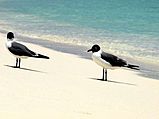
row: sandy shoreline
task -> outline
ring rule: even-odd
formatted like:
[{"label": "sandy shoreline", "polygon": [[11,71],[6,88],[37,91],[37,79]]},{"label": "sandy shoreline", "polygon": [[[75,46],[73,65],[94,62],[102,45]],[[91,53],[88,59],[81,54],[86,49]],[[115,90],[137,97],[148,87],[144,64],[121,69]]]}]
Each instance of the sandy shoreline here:
[{"label": "sandy shoreline", "polygon": [[[28,36],[23,35],[19,34],[16,34],[16,38],[20,41],[37,45],[44,47],[48,49],[54,50],[60,52],[76,55],[82,58],[89,59],[91,60],[91,53],[85,52],[92,46],[85,46],[66,43],[57,42],[50,40],[44,39],[40,37]],[[118,56],[127,61],[131,64],[135,64],[140,66],[140,71],[139,75],[142,76],[149,78],[151,78],[159,80],[159,64],[153,62],[143,61],[141,58],[140,60],[138,59],[132,58],[128,56],[124,56],[116,55]],[[3,30],[0,30],[0,33],[5,34],[7,34],[7,31]],[[117,54],[113,54],[115,55]]]},{"label": "sandy shoreline", "polygon": [[15,58],[12,56],[10,54],[5,47],[5,35],[0,34],[0,45],[1,43],[0,52],[1,50],[0,67],[1,67],[0,72],[0,118],[7,119],[37,119],[35,118],[42,119],[88,119],[114,119],[118,118],[125,119],[159,119],[159,80],[154,80],[149,78],[141,77],[136,72],[129,70],[119,69],[111,71],[110,69],[108,72],[108,76],[109,82],[104,82],[96,79],[101,77],[102,69],[93,62],[87,59],[81,58],[75,55],[59,52],[28,43],[24,43],[31,49],[40,53],[50,56],[51,59],[47,60],[39,59],[35,59],[31,58],[22,60],[21,69],[16,69],[9,66],[15,65]]}]

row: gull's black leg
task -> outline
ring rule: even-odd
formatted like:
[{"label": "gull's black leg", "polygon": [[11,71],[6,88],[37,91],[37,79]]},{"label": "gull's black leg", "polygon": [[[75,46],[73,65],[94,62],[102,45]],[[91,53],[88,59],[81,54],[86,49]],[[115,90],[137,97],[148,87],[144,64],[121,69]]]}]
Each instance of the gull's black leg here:
[{"label": "gull's black leg", "polygon": [[107,81],[107,68],[105,71],[105,81]]},{"label": "gull's black leg", "polygon": [[21,59],[19,57],[19,66],[18,67],[20,68]]},{"label": "gull's black leg", "polygon": [[103,75],[102,79],[104,80],[104,74],[105,76],[104,72],[105,74],[105,69],[103,67]]},{"label": "gull's black leg", "polygon": [[18,64],[18,58],[16,58],[16,64],[15,68],[19,67],[17,66]]}]

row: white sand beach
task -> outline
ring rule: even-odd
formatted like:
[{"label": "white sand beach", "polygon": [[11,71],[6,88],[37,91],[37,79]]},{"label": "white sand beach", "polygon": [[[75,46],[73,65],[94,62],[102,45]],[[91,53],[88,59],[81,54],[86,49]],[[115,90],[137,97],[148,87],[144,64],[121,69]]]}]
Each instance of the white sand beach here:
[{"label": "white sand beach", "polygon": [[81,58],[75,55],[59,52],[39,46],[27,43],[24,43],[25,45],[34,51],[48,56],[51,58],[48,60],[42,59],[30,58],[22,60],[21,65],[21,69],[11,67],[15,65],[15,58],[9,53],[5,47],[6,35],[0,33],[0,50],[1,54],[0,59],[0,119],[159,119],[159,80],[156,80],[139,76],[138,73],[131,70],[120,69],[112,70],[108,70],[108,82],[97,80],[102,77],[102,68],[90,60]]}]

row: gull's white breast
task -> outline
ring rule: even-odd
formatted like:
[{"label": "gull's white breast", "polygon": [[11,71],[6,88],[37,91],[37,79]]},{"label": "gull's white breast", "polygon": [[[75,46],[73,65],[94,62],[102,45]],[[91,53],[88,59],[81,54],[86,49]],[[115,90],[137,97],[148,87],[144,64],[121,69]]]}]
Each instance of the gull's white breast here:
[{"label": "gull's white breast", "polygon": [[116,67],[112,67],[110,63],[102,59],[101,56],[102,51],[97,51],[99,52],[94,52],[92,55],[92,57],[93,61],[97,63],[97,64],[105,69],[113,69]]}]

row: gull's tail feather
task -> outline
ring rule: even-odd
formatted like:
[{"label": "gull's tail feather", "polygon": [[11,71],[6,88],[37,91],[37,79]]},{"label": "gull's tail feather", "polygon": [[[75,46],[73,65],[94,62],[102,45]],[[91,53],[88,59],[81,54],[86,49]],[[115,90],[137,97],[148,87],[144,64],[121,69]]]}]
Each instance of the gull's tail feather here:
[{"label": "gull's tail feather", "polygon": [[139,67],[140,66],[129,64],[125,67],[132,69],[139,70],[140,70]]},{"label": "gull's tail feather", "polygon": [[39,58],[49,59],[49,57],[41,54],[40,54],[38,54],[32,57]]}]

